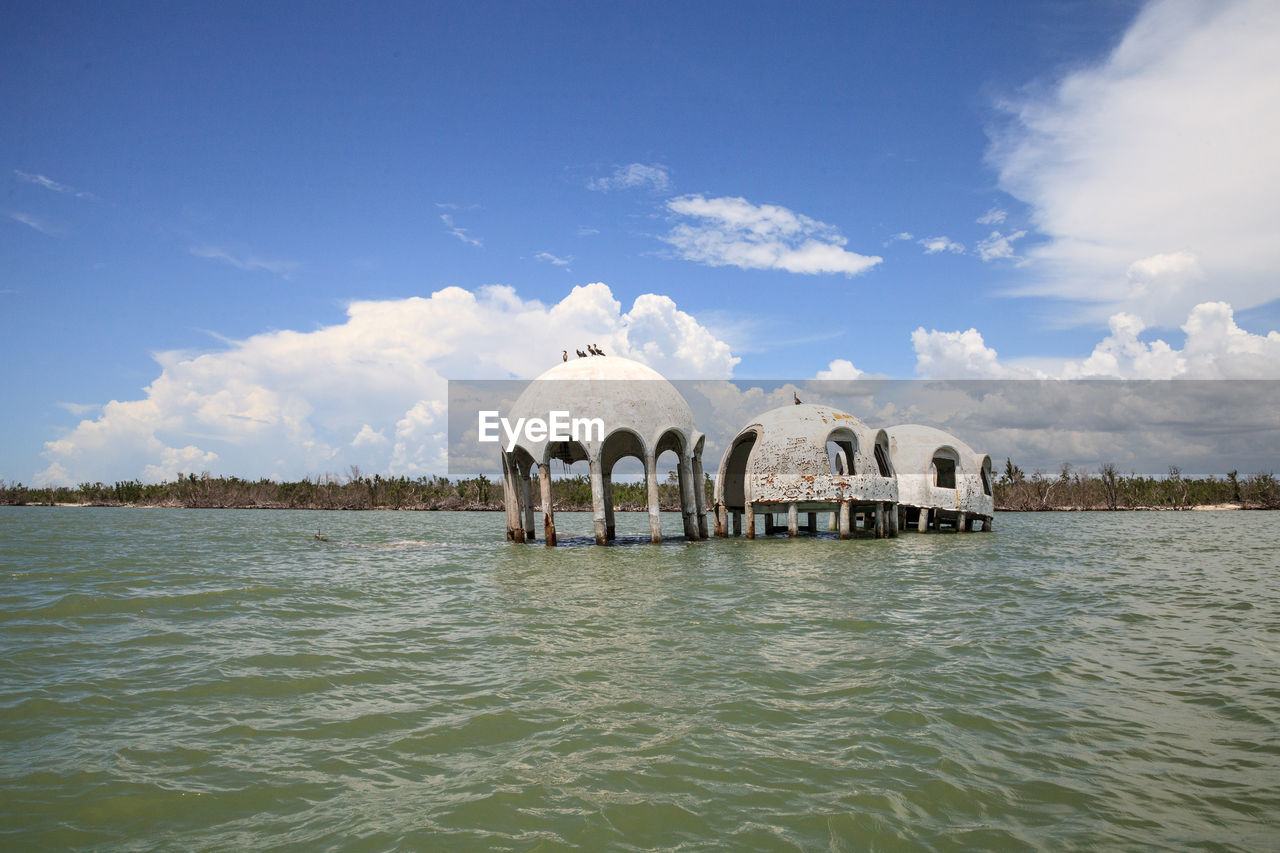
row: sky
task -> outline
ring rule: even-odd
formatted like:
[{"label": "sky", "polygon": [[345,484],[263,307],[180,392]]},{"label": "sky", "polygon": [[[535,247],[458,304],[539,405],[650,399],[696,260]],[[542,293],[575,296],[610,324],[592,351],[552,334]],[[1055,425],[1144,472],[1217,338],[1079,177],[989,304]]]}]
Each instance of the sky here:
[{"label": "sky", "polygon": [[441,472],[447,379],[532,378],[588,342],[647,363],[673,379],[1019,378],[1280,378],[1280,60],[1280,5],[1268,0],[1049,3],[832,3],[102,4],[9,2],[0,13],[0,448],[0,479],[37,485],[175,477],[180,471],[291,478],[360,469],[409,476]]}]

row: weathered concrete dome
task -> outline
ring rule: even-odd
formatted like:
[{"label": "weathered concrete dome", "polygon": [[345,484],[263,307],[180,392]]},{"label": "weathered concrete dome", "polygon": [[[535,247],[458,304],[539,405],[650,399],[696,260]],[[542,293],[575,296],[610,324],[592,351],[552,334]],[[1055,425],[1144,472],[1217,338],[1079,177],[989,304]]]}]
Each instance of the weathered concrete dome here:
[{"label": "weathered concrete dome", "polygon": [[888,428],[890,455],[898,478],[900,503],[905,507],[935,509],[950,514],[964,513],[967,518],[990,519],[993,513],[993,502],[990,457],[976,452],[967,444],[945,431],[924,425],[904,424]]},{"label": "weathered concrete dome", "polygon": [[[576,432],[576,438],[531,437],[523,429],[509,453],[503,453],[504,487],[509,540],[532,541],[535,533],[534,500],[531,490],[531,474],[538,472],[546,544],[556,544],[550,460],[557,459],[567,463],[589,461],[594,531],[598,545],[615,539],[612,470],[619,459],[633,457],[640,461],[645,471],[651,541],[662,541],[656,458],[670,450],[676,454],[683,526],[687,538],[695,540],[707,538],[701,455],[706,437],[697,431],[690,406],[671,383],[646,365],[625,358],[595,356],[562,362],[538,376],[518,398],[507,417],[514,425],[520,418],[550,421],[553,412],[565,412],[564,432]],[[596,418],[603,423],[603,431],[585,423]]]},{"label": "weathered concrete dome", "polygon": [[828,509],[842,502],[897,502],[897,486],[889,453],[888,438],[884,430],[874,430],[853,415],[828,406],[803,404],[785,406],[763,413],[738,433],[723,456],[716,485],[716,502],[731,510],[740,510],[747,504],[796,504],[800,511]]},{"label": "weathered concrete dome", "polygon": [[568,411],[571,418],[601,418],[604,422],[604,441],[595,432],[578,447],[548,441],[530,441],[522,436],[516,446],[526,452],[539,464],[554,459],[573,462],[601,457],[606,445],[609,453],[604,455],[609,464],[625,456],[645,457],[681,447],[692,448],[703,438],[696,428],[691,409],[677,389],[657,371],[636,361],[613,356],[572,359],[558,364],[537,377],[517,400],[508,416],[513,423],[520,417],[546,419],[550,411]]}]

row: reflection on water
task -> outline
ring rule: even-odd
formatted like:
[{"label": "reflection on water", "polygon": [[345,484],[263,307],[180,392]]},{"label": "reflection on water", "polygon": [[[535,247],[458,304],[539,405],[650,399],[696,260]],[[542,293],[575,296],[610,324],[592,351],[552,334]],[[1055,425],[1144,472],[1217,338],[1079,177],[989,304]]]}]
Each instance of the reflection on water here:
[{"label": "reflection on water", "polygon": [[[1280,596],[1275,585],[1280,516],[1258,513],[1001,515],[997,533],[840,542],[835,537],[647,543],[647,515],[619,514],[619,546],[596,548],[585,533],[560,549],[502,542],[502,514],[289,512],[8,508],[0,510],[0,742],[0,835],[6,847],[478,849],[820,848],[1135,849],[1200,846],[1265,850],[1280,819]],[[557,516],[566,531],[590,531],[589,515]]]}]

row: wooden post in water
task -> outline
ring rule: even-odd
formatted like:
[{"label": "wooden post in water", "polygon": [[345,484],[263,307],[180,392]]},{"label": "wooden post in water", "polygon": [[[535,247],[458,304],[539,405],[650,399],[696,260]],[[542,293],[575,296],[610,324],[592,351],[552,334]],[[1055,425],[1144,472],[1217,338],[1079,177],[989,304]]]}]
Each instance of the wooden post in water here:
[{"label": "wooden post in water", "polygon": [[842,499],[838,513],[839,537],[842,540],[850,539],[852,534],[850,523],[850,502]]},{"label": "wooden post in water", "polygon": [[542,508],[544,519],[544,546],[553,547],[557,545],[557,538],[554,517],[550,463],[539,463],[539,473]]},{"label": "wooden post in water", "polygon": [[746,501],[744,507],[743,515],[746,526],[745,534],[745,538],[751,540],[756,539],[756,520],[753,505],[751,501]]},{"label": "wooden post in water", "polygon": [[829,513],[828,526],[828,531],[835,532],[839,530],[839,519],[838,521],[839,511],[834,511]]},{"label": "wooden post in water", "polygon": [[517,517],[514,491],[511,484],[511,474],[507,454],[502,453],[503,496],[506,528],[506,541],[515,541],[515,530]]}]

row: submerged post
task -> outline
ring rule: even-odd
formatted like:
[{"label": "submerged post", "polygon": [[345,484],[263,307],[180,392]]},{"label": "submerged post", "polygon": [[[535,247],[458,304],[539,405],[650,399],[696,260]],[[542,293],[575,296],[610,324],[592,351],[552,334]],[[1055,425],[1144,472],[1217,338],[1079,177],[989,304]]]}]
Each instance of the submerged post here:
[{"label": "submerged post", "polygon": [[690,457],[686,455],[681,455],[678,464],[678,481],[681,498],[681,511],[685,536],[690,542],[699,540],[697,522],[695,517],[696,509],[696,503],[693,485],[692,467]]},{"label": "submerged post", "polygon": [[606,537],[608,541],[612,541],[616,539],[613,495],[613,490],[611,478],[611,474],[605,472],[603,491],[605,512],[606,532]]},{"label": "submerged post", "polygon": [[732,514],[732,536],[737,537],[742,535],[742,512],[735,510]]},{"label": "submerged post", "polygon": [[789,537],[794,538],[798,536],[798,508],[795,502],[788,504],[787,517],[787,528]]},{"label": "submerged post", "polygon": [[727,509],[723,503],[724,502],[720,502],[715,505],[715,518],[714,535],[718,538],[723,538],[727,536]]},{"label": "submerged post", "polygon": [[875,535],[876,539],[885,538],[886,529],[885,520],[885,502],[877,502],[875,505],[875,519],[874,523]]},{"label": "submerged post", "polygon": [[969,532],[966,513],[962,511],[958,513],[956,527],[958,533],[964,533]]},{"label": "submerged post", "polygon": [[706,500],[705,477],[703,470],[701,456],[695,455],[692,460],[692,476],[695,499],[694,504],[696,514],[697,532],[700,539],[705,540],[709,538],[706,514]]},{"label": "submerged post", "polygon": [[839,538],[843,540],[850,539],[852,535],[850,521],[850,503],[847,499],[841,501],[838,514]]},{"label": "submerged post", "polygon": [[745,538],[752,540],[756,538],[756,523],[753,505],[751,501],[746,501],[744,507],[743,515],[746,526],[745,533]]},{"label": "submerged post", "polygon": [[928,528],[928,522],[929,512],[928,508],[922,507],[919,510],[919,515],[917,525],[918,532],[925,533]]},{"label": "submerged post", "polygon": [[887,505],[887,526],[888,524],[887,535],[891,538],[897,538],[899,534],[899,509],[897,504],[892,503]]},{"label": "submerged post", "polygon": [[524,528],[527,541],[535,541],[534,510],[531,495],[531,469],[526,469],[520,480],[521,498],[524,511]]}]

